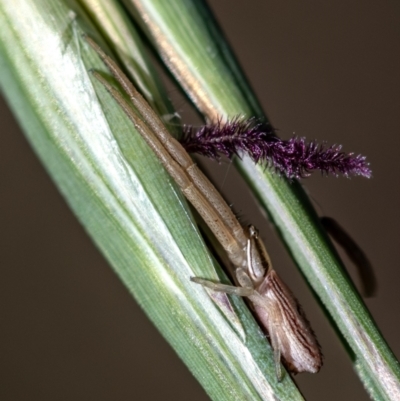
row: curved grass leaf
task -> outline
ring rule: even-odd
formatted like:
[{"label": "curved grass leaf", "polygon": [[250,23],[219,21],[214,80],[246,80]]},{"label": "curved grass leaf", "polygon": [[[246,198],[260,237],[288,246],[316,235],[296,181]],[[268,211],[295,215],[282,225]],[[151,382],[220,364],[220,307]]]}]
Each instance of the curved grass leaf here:
[{"label": "curved grass leaf", "polygon": [[[82,39],[81,32],[90,32],[100,40],[101,36],[90,18],[76,2],[41,0],[33,2],[0,0],[0,80],[2,88],[35,151],[83,225],[128,289],[214,400],[301,400],[301,396],[287,374],[281,384],[277,382],[270,347],[242,300],[233,298],[234,311],[238,316],[242,326],[238,327],[236,322],[226,318],[202,287],[190,282],[189,277],[198,275],[218,279],[225,276],[210,256],[199,234],[185,200],[142,139],[136,134],[125,115],[101,86],[92,83],[88,69],[93,68],[106,72],[98,58]],[[151,79],[146,68],[136,75],[144,87]]]}]

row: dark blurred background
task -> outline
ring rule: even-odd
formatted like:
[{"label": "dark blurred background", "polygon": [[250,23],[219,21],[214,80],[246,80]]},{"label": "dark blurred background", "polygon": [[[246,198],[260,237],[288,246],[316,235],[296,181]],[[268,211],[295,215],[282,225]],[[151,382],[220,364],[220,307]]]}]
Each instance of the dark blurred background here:
[{"label": "dark blurred background", "polygon": [[[400,356],[399,302],[400,298],[399,186],[400,66],[399,48],[400,30],[400,4],[394,1],[373,1],[277,2],[257,0],[209,0],[213,9],[270,119],[283,139],[296,135],[344,145],[344,150],[367,155],[373,171],[373,179],[322,178],[318,173],[302,182],[320,214],[335,217],[367,252],[374,266],[379,285],[377,297],[365,301],[395,355]],[[0,399],[4,401],[19,400],[168,400],[208,400],[207,396],[130,296],[86,235],[35,156],[5,103],[1,100],[0,193],[1,276],[0,283]],[[308,400],[364,400],[368,399],[340,342],[268,223],[265,219],[260,231],[268,244],[276,268],[299,298],[319,338],[325,357],[324,367],[318,375],[303,374],[295,378]],[[216,168],[214,178],[245,223],[264,221],[253,198],[243,198],[243,183],[226,161]],[[186,123],[193,123],[192,116],[178,99],[178,108]],[[350,273],[358,283],[353,267],[348,263]]]}]

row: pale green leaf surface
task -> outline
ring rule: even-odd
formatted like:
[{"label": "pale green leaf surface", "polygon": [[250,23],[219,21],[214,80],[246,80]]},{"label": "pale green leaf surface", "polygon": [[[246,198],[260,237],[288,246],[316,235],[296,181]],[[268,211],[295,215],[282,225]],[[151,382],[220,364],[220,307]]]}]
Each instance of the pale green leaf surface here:
[{"label": "pale green leaf surface", "polygon": [[97,83],[93,86],[88,72],[88,68],[104,69],[98,58],[81,39],[79,25],[83,19],[72,20],[70,9],[64,3],[45,0],[35,2],[15,1],[11,4],[5,0],[0,2],[0,78],[1,86],[33,147],[71,207],[126,286],[213,399],[224,400],[292,400],[303,399],[287,374],[281,384],[277,382],[270,349],[265,338],[241,300],[234,300],[235,308],[242,322],[246,337],[245,341],[220,311],[203,288],[189,281],[189,276],[198,275],[217,279],[216,266],[208,253],[192,219],[191,214],[184,199],[142,139],[134,132],[128,120],[104,89]]}]

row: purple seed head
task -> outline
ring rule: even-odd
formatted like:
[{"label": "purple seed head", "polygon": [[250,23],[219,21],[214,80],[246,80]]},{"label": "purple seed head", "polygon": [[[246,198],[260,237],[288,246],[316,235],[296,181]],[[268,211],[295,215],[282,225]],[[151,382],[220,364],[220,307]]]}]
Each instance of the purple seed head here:
[{"label": "purple seed head", "polygon": [[340,145],[326,146],[322,144],[318,145],[315,141],[307,143],[305,138],[294,137],[288,140],[280,140],[269,126],[257,123],[254,119],[245,120],[240,118],[235,118],[227,122],[218,121],[217,123],[206,125],[197,130],[189,126],[184,127],[184,133],[181,143],[188,152],[200,154],[218,160],[221,154],[229,158],[246,154],[250,156],[256,164],[260,162],[272,167],[279,173],[283,174],[289,178],[300,178],[309,176],[312,171],[319,170],[324,174],[331,174],[337,176],[341,174],[346,176],[355,175],[360,175],[368,178],[371,177],[371,171],[365,157],[360,155],[356,156],[352,153],[343,153]]}]

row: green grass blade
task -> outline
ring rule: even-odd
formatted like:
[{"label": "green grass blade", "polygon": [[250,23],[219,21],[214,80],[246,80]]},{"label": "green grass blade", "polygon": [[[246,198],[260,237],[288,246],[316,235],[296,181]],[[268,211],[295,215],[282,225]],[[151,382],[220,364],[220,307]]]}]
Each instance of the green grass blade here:
[{"label": "green grass blade", "polygon": [[[105,71],[99,59],[81,38],[81,33],[89,31],[97,37],[101,37],[77,3],[46,0],[33,2],[0,0],[0,84],[35,151],[81,222],[128,289],[214,400],[302,400],[301,395],[287,374],[281,384],[277,382],[270,347],[242,300],[233,298],[234,308],[243,326],[245,338],[235,324],[227,319],[202,287],[190,282],[189,277],[196,275],[218,279],[224,276],[207,251],[184,199],[145,143],[135,132],[125,115],[101,86],[92,83],[88,69],[93,68]],[[145,85],[151,78],[146,74],[141,83]],[[71,7],[77,15],[77,19],[72,19]]]}]

